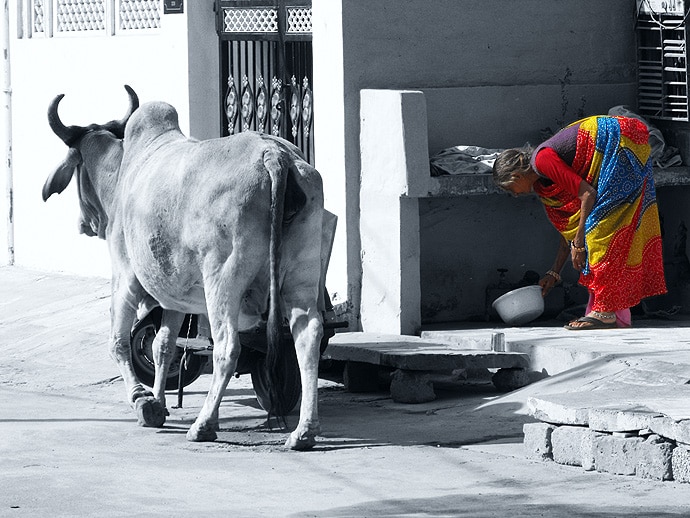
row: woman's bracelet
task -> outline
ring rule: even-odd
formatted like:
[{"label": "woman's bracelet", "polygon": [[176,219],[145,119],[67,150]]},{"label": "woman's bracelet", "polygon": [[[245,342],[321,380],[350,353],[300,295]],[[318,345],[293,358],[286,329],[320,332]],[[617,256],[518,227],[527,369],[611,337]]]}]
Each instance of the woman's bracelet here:
[{"label": "woman's bracelet", "polygon": [[561,281],[561,277],[560,274],[552,270],[550,270],[546,272],[546,275],[549,275],[553,277],[556,281],[556,282],[560,282]]},{"label": "woman's bracelet", "polygon": [[578,253],[580,252],[584,252],[586,251],[586,247],[584,245],[580,247],[576,246],[571,240],[570,245],[571,249]]}]

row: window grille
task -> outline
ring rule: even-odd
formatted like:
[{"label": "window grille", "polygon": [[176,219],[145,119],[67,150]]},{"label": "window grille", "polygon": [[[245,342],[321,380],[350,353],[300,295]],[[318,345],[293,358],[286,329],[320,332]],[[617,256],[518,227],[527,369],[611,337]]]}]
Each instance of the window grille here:
[{"label": "window grille", "polygon": [[[247,7],[223,6],[223,17],[222,32],[229,34],[241,33],[246,34],[266,34],[278,32],[278,9],[274,7]],[[312,7],[287,6],[285,10],[287,22],[286,34],[312,34]]]},{"label": "window grille", "polygon": [[62,37],[92,35],[102,36],[111,35],[133,34],[145,31],[155,31],[161,28],[161,15],[163,11],[162,0],[23,0],[20,5],[28,16],[17,15],[22,19],[27,18],[26,32],[19,33],[19,37],[43,36],[47,37],[58,36]]},{"label": "window grille", "polygon": [[224,10],[224,26],[223,31],[229,33],[270,33],[278,31],[278,16],[277,9],[273,8],[230,8]]},{"label": "window grille", "polygon": [[312,11],[311,7],[287,7],[287,33],[312,33]]},{"label": "window grille", "polygon": [[119,28],[122,30],[131,30],[154,29],[160,28],[161,16],[160,4],[159,0],[120,0],[119,5]]},{"label": "window grille", "polygon": [[106,27],[105,12],[106,9],[104,0],[57,0],[55,12],[56,12],[55,33],[91,31],[105,31]]},{"label": "window grille", "polygon": [[654,119],[685,121],[689,120],[688,64],[687,55],[687,22],[688,12],[682,0],[676,0],[672,3],[655,0],[638,0],[637,32],[638,48],[638,107],[641,115]]},{"label": "window grille", "polygon": [[37,33],[44,33],[44,21],[45,17],[44,6],[44,0],[34,0],[32,7],[32,32]]}]

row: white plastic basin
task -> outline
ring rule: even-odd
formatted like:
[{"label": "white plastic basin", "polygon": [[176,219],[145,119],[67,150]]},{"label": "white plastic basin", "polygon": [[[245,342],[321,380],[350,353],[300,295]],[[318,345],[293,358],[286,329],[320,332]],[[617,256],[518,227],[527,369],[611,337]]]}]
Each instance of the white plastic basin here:
[{"label": "white plastic basin", "polygon": [[504,294],[493,302],[492,306],[506,324],[517,326],[530,322],[542,315],[544,308],[544,301],[541,292],[541,287],[537,285],[532,285],[516,289]]}]

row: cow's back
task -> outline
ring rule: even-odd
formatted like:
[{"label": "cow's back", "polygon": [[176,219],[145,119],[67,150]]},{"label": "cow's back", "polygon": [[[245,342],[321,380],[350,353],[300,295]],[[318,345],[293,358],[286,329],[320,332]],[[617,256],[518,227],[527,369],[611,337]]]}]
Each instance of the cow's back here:
[{"label": "cow's back", "polygon": [[145,289],[165,307],[188,312],[204,312],[203,272],[210,262],[221,264],[238,246],[248,260],[267,263],[270,234],[271,200],[271,175],[265,165],[268,157],[273,157],[288,170],[292,169],[293,182],[304,194],[306,203],[322,202],[320,176],[302,160],[295,148],[281,140],[251,132],[223,138],[200,141],[188,139],[180,132],[174,108],[164,103],[149,103],[142,106],[131,118],[125,133],[123,166],[121,172],[118,222],[113,226],[122,236],[121,244],[134,272]]}]

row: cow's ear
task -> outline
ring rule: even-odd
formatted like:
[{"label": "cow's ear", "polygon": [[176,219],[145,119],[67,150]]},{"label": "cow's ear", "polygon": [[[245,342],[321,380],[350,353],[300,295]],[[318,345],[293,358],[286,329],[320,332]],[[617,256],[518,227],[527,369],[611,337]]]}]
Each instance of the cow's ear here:
[{"label": "cow's ear", "polygon": [[63,161],[48,178],[43,187],[42,194],[44,202],[53,194],[59,194],[67,187],[74,173],[75,168],[80,165],[82,161],[80,153],[77,149],[70,148],[66,157]]}]

